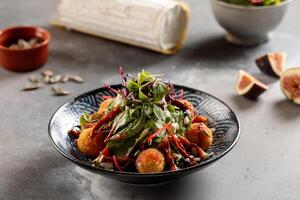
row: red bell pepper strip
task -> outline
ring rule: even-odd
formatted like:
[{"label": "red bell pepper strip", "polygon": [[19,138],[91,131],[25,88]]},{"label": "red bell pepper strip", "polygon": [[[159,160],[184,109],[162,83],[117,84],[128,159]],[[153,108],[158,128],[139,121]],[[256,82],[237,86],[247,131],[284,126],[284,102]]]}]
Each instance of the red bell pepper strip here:
[{"label": "red bell pepper strip", "polygon": [[100,96],[103,97],[101,98],[107,100],[108,99],[112,99],[113,97],[109,95],[104,95]]},{"label": "red bell pepper strip", "polygon": [[177,169],[176,165],[175,164],[174,160],[171,154],[171,150],[170,143],[168,137],[169,136],[165,136],[160,144],[158,145],[158,149],[164,153],[165,155],[166,161],[170,167],[170,171],[176,171]]},{"label": "red bell pepper strip", "polygon": [[173,132],[171,127],[167,127],[167,129],[169,133],[171,136],[172,141],[181,154],[186,158],[191,158],[189,154],[188,154],[184,148],[181,143],[179,143],[178,139]]},{"label": "red bell pepper strip", "polygon": [[179,137],[179,140],[186,146],[190,149],[195,148],[196,152],[201,159],[205,159],[206,158],[208,154],[201,148],[196,144],[195,143],[191,143],[187,138],[183,137]]},{"label": "red bell pepper strip", "polygon": [[106,157],[110,156],[110,152],[109,148],[105,147],[102,151],[102,155]]},{"label": "red bell pepper strip", "polygon": [[255,4],[259,5],[264,3],[264,0],[250,0],[251,3],[257,5]]},{"label": "red bell pepper strip", "polygon": [[91,141],[97,134],[97,133],[101,127],[103,125],[108,122],[112,120],[122,111],[120,107],[118,107],[120,106],[116,107],[111,111],[105,115],[98,121],[94,127],[91,135],[90,136]]},{"label": "red bell pepper strip", "polygon": [[108,143],[107,142],[113,133],[113,131],[114,133],[116,128],[117,124],[116,126],[112,127],[106,138],[105,137],[104,143]]},{"label": "red bell pepper strip", "polygon": [[150,143],[152,140],[154,138],[163,131],[167,129],[167,127],[170,127],[172,125],[170,124],[166,124],[161,128],[159,129],[148,137],[147,139],[147,143]]},{"label": "red bell pepper strip", "polygon": [[180,91],[179,97],[178,95],[178,99],[184,99],[184,92],[182,88]]},{"label": "red bell pepper strip", "polygon": [[120,94],[119,93],[116,89],[109,87],[111,86],[107,83],[105,83],[104,86],[105,87],[111,91],[116,94]]}]

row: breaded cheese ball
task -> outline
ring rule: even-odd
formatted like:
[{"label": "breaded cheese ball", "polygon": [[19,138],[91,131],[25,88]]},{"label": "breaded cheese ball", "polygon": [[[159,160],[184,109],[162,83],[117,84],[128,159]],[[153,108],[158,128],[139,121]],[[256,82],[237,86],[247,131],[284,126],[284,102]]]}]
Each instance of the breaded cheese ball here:
[{"label": "breaded cheese ball", "polygon": [[164,170],[165,164],[165,160],[164,156],[160,151],[155,148],[149,148],[140,152],[137,158],[135,163],[137,171],[140,173],[156,173],[161,172]]},{"label": "breaded cheese ball", "polygon": [[79,136],[79,137],[76,141],[78,149],[83,153],[88,156],[94,157],[98,156],[100,151],[104,148],[103,145],[104,145],[103,140],[103,135],[99,134],[98,134],[92,139],[90,139],[90,135],[92,134],[93,128],[89,128],[82,130],[82,131]]},{"label": "breaded cheese ball", "polygon": [[95,112],[92,116],[93,119],[97,119],[101,118],[104,114],[106,110],[113,100],[112,98],[108,99],[107,99],[101,103],[99,108],[97,112]]},{"label": "breaded cheese ball", "polygon": [[196,144],[204,150],[206,150],[212,145],[213,137],[211,129],[208,127],[203,123],[193,123],[190,128],[185,134],[185,136],[191,143],[195,143]]}]

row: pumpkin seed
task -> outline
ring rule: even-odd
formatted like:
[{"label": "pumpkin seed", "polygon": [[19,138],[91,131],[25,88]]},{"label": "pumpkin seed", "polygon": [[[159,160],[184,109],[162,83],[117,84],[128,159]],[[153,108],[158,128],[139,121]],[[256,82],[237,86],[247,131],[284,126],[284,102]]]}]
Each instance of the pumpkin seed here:
[{"label": "pumpkin seed", "polygon": [[9,49],[16,50],[20,49],[18,45],[19,44],[13,44],[9,46]]},{"label": "pumpkin seed", "polygon": [[34,83],[38,83],[39,82],[36,76],[34,75],[32,75],[28,77],[29,82]]},{"label": "pumpkin seed", "polygon": [[79,76],[69,76],[69,80],[79,83],[82,83],[83,82],[83,78]]},{"label": "pumpkin seed", "polygon": [[69,81],[69,76],[68,75],[64,75],[61,80],[61,82],[65,83]]},{"label": "pumpkin seed", "polygon": [[31,46],[27,41],[23,39],[19,39],[18,41],[18,45],[20,49],[27,49],[31,48]]},{"label": "pumpkin seed", "polygon": [[62,96],[70,94],[70,92],[66,90],[56,86],[52,86],[52,90],[54,95],[58,96]]},{"label": "pumpkin seed", "polygon": [[44,77],[49,76],[50,77],[54,75],[54,73],[50,70],[46,70],[41,73]]},{"label": "pumpkin seed", "polygon": [[37,46],[36,45],[39,43],[39,39],[37,38],[31,38],[28,42],[31,47]]},{"label": "pumpkin seed", "polygon": [[51,77],[49,76],[45,76],[43,79],[44,82],[46,83],[50,83],[50,81]]},{"label": "pumpkin seed", "polygon": [[55,75],[51,77],[50,76],[49,83],[54,84],[59,82],[60,80],[61,82],[62,76],[63,75],[58,74],[56,75]]},{"label": "pumpkin seed", "polygon": [[41,84],[36,82],[37,83],[29,83],[24,86],[23,91],[35,90],[41,87]]}]

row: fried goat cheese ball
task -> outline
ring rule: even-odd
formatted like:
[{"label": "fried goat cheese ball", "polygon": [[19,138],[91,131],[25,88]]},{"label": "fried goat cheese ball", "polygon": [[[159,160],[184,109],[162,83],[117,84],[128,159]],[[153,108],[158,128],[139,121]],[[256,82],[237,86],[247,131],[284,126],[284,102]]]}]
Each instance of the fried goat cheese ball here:
[{"label": "fried goat cheese ball", "polygon": [[80,151],[88,156],[93,157],[97,157],[102,149],[104,148],[104,139],[105,135],[101,134],[97,134],[94,138],[91,139],[90,137],[92,133],[93,129],[94,128],[89,128],[82,130],[82,131],[79,136],[79,137],[76,141],[77,146],[79,150]]},{"label": "fried goat cheese ball", "polygon": [[111,98],[109,99],[107,99],[101,103],[99,108],[97,112],[95,112],[92,116],[93,119],[99,119],[104,115],[106,110],[111,103],[112,103],[113,99]]},{"label": "fried goat cheese ball", "polygon": [[194,143],[204,150],[206,150],[212,145],[213,137],[211,129],[208,126],[203,123],[192,123],[190,129],[185,133],[185,137],[192,143]]},{"label": "fried goat cheese ball", "polygon": [[140,173],[156,173],[161,172],[164,170],[165,164],[165,160],[164,156],[160,151],[155,148],[149,148],[140,152],[137,158],[135,163],[137,171]]}]

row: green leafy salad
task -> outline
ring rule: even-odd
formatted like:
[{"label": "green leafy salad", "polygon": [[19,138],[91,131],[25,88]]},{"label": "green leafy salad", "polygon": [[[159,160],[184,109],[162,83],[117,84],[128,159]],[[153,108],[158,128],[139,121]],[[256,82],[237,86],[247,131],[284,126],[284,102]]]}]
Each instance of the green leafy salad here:
[{"label": "green leafy salad", "polygon": [[277,5],[283,2],[285,0],[221,0],[228,3],[240,5],[253,6],[262,6]]},{"label": "green leafy salad", "polygon": [[143,173],[157,173],[165,171],[173,171],[197,164],[208,158],[211,154],[206,153],[207,149],[212,145],[213,137],[212,131],[208,126],[208,118],[197,114],[192,103],[184,98],[184,91],[181,91],[179,95],[175,95],[175,90],[172,84],[166,84],[159,79],[163,76],[161,75],[152,74],[143,70],[135,77],[124,73],[122,68],[120,68],[120,74],[122,81],[122,88],[117,88],[104,85],[115,95],[109,96],[103,96],[98,110],[94,113],[87,113],[82,115],[80,119],[80,125],[78,129],[69,130],[69,135],[76,138],[76,145],[79,151],[93,160],[94,165],[109,170],[123,171]]}]

